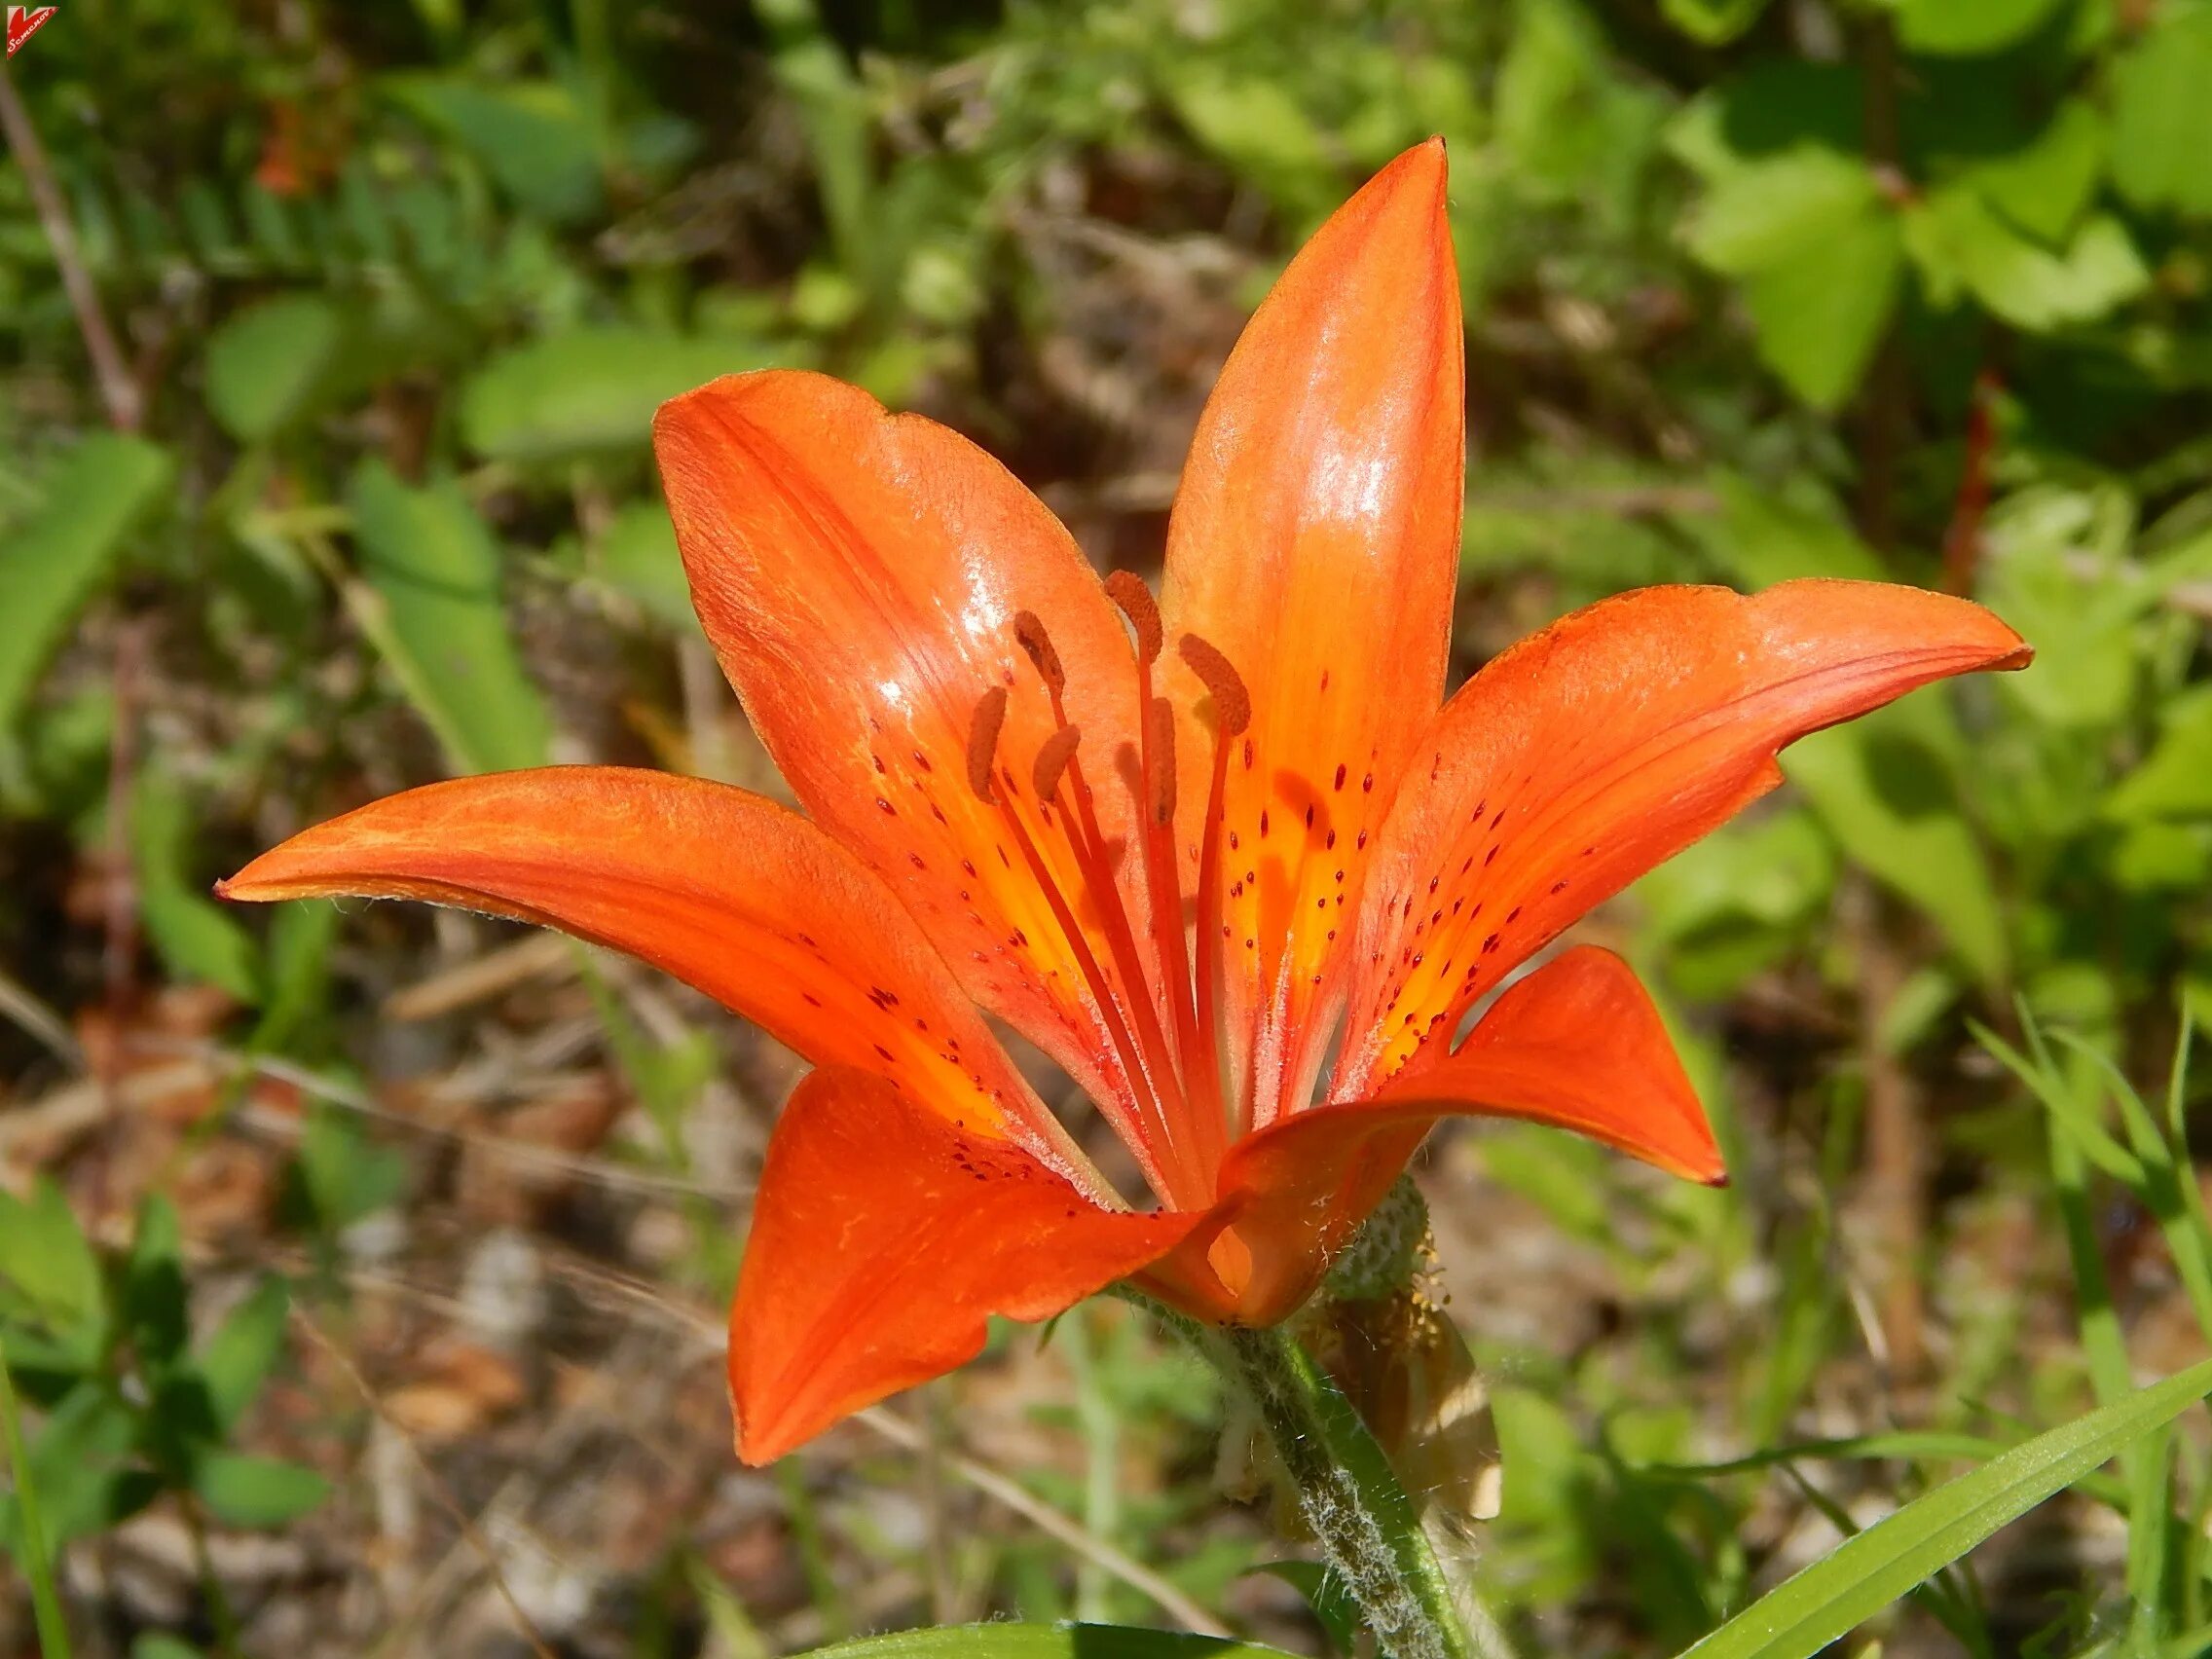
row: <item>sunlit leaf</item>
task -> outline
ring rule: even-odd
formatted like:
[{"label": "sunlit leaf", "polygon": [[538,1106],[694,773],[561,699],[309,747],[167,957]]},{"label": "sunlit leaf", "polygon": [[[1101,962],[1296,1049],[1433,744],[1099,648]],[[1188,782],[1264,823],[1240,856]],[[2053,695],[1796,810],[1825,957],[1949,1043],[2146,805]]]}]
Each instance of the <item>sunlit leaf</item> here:
[{"label": "sunlit leaf", "polygon": [[1909,50],[1932,55],[1978,55],[2000,51],[2022,40],[2054,12],[2059,0],[1897,0],[1898,27],[1900,43]]},{"label": "sunlit leaf", "polygon": [[457,771],[515,769],[545,761],[550,720],[537,689],[525,673],[508,627],[501,588],[499,544],[458,488],[450,482],[411,488],[381,461],[371,461],[355,473],[350,497],[367,582],[381,606],[379,645],[424,718],[443,741]]},{"label": "sunlit leaf", "polygon": [[317,1472],[306,1466],[271,1457],[212,1450],[202,1456],[193,1486],[215,1519],[236,1528],[277,1528],[318,1507],[330,1493],[329,1482]]},{"label": "sunlit leaf", "polygon": [[174,466],[166,452],[139,438],[98,433],[84,440],[44,482],[44,505],[0,541],[0,728],[12,724],[43,666],[72,619],[113,569],[134,528],[167,490]]},{"label": "sunlit leaf", "polygon": [[305,409],[336,354],[344,326],[336,305],[320,295],[301,293],[276,296],[232,313],[207,341],[206,394],[210,410],[233,437],[248,442],[264,440],[284,429]]},{"label": "sunlit leaf", "polygon": [[2212,152],[2212,100],[2205,93],[2212,81],[2212,6],[2178,4],[2158,7],[2140,40],[2117,58],[2112,71],[2112,161],[2114,179],[2122,194],[2141,207],[2167,207],[2194,217],[2212,215],[2212,168],[2204,161]]},{"label": "sunlit leaf", "polygon": [[471,377],[461,395],[461,427],[470,448],[491,459],[533,461],[625,450],[644,454],[649,442],[652,414],[662,401],[724,374],[767,366],[790,356],[757,342],[697,337],[638,328],[597,328],[559,334],[494,355]]}]

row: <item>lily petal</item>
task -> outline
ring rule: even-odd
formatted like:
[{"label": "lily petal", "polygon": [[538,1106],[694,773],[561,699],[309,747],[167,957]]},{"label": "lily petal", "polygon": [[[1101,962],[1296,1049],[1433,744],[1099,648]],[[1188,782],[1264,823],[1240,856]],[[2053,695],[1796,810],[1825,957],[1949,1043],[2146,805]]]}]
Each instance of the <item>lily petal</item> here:
[{"label": "lily petal", "polygon": [[787,1104],[770,1142],[731,1319],[729,1365],[739,1456],[750,1464],[768,1463],[858,1409],[965,1363],[983,1347],[989,1314],[1029,1321],[1048,1318],[1144,1266],[1175,1243],[1200,1218],[1195,1214],[1140,1214],[1100,1209],[1064,1180],[1010,1143],[950,1123],[871,1075],[834,1068],[809,1074]]},{"label": "lily petal", "polygon": [[1508,987],[1455,1055],[1364,1100],[1326,1106],[1288,1119],[1235,1149],[1225,1166],[1215,1226],[1200,1230],[1151,1276],[1162,1293],[1203,1316],[1268,1324],[1292,1312],[1317,1285],[1329,1262],[1388,1190],[1435,1120],[1448,1115],[1508,1117],[1571,1129],[1677,1174],[1711,1183],[1725,1179],[1718,1148],[1657,1011],[1626,962],[1603,949],[1578,946]]},{"label": "lily petal", "polygon": [[[1226,785],[1226,1021],[1235,1081],[1260,1125],[1309,1093],[1342,984],[1368,857],[1406,758],[1442,697],[1464,491],[1463,343],[1459,292],[1445,211],[1446,163],[1441,139],[1403,154],[1328,220],[1288,267],[1233,351],[1200,421],[1171,517],[1162,602],[1170,634],[1197,633],[1224,652],[1250,689],[1254,722],[1233,754]],[[1179,836],[1195,868],[1210,780],[1211,729],[1186,717],[1180,750]],[[1180,668],[1176,703],[1189,711],[1203,689]]]},{"label": "lily petal", "polygon": [[[1031,762],[1056,725],[1044,686],[1014,635],[1018,612],[1041,617],[1067,671],[1066,714],[1082,730],[1104,840],[1128,846],[1136,802],[1117,782],[1117,757],[1133,733],[1136,672],[1122,621],[1066,529],[995,460],[946,427],[915,416],[890,414],[864,391],[813,373],[774,371],[728,377],[665,404],[655,420],[655,447],[696,608],[724,669],[788,782],[815,820],[895,888],[973,997],[1034,1040],[1108,1109],[1130,1093],[1071,945],[997,808],[978,799],[969,784],[968,750],[978,705],[993,687],[1009,690],[996,792],[1015,802],[1066,893],[1082,892],[1074,857],[1028,798]],[[1122,859],[1121,888],[1140,940],[1148,935],[1138,859]]]},{"label": "lily petal", "polygon": [[632,768],[563,766],[440,782],[386,798],[306,830],[257,859],[216,890],[230,900],[264,901],[345,896],[425,900],[548,925],[644,959],[741,1013],[815,1062],[868,1067],[944,1116],[1017,1137],[1067,1171],[1088,1168],[891,891],[811,823],[769,800],[724,785]]},{"label": "lily petal", "polygon": [[1804,734],[1860,716],[1928,682],[1971,671],[2023,667],[2032,653],[2009,628],[1973,603],[1886,583],[1816,579],[1787,582],[1749,598],[1718,587],[1666,586],[1625,594],[1578,611],[1507,650],[1473,677],[1439,714],[1387,823],[1362,914],[1346,1049],[1332,1090],[1340,1099],[1370,1094],[1409,1063],[1435,1063],[1462,1013],[1571,922],[1781,782],[1776,753]]}]

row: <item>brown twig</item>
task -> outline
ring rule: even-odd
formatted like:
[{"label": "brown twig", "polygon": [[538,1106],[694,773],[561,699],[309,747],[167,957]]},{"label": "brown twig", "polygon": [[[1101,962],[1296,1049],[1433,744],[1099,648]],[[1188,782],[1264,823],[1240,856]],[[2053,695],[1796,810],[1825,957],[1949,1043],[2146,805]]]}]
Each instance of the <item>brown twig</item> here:
[{"label": "brown twig", "polygon": [[143,418],[143,396],[107,321],[65,202],[56,183],[51,164],[8,70],[0,66],[0,127],[22,170],[84,342],[109,423],[118,431],[137,431]]}]

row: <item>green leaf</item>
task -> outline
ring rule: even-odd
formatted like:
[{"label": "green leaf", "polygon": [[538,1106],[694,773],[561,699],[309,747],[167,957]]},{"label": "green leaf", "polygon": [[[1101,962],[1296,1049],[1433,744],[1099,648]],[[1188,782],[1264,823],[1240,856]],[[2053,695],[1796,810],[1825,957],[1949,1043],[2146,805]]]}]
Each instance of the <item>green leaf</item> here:
[{"label": "green leaf", "polygon": [[2170,699],[2161,711],[2159,735],[2143,762],[2120,781],[2106,799],[2104,811],[2116,819],[2129,820],[2212,818],[2212,686],[2200,686]]},{"label": "green leaf", "polygon": [[388,77],[385,89],[406,110],[461,144],[484,167],[496,184],[525,211],[560,224],[592,218],[602,206],[599,158],[587,119],[566,88],[553,82],[509,81],[494,87],[430,73]]},{"label": "green leaf", "polygon": [[404,1191],[408,1169],[400,1153],[370,1141],[354,1117],[324,1101],[311,1106],[299,1144],[298,1166],[308,1198],[321,1226],[334,1234],[391,1202]]},{"label": "green leaf", "polygon": [[441,739],[457,771],[509,770],[545,762],[551,722],[537,688],[527,677],[509,632],[499,584],[501,549],[458,486],[448,482],[411,488],[380,461],[370,460],[355,472],[350,496],[364,574],[380,605],[365,620],[377,634],[377,644],[421,714]]},{"label": "green leaf", "polygon": [[1963,288],[1997,316],[2026,330],[2044,332],[2100,317],[2146,289],[2151,276],[2123,225],[2112,215],[2095,215],[2083,224],[2064,252],[2054,252],[2020,233],[1997,213],[1978,190],[1957,183],[1932,193],[1904,215],[1904,242],[1937,306],[1953,304]]},{"label": "green leaf", "polygon": [[312,1468],[276,1458],[212,1450],[200,1457],[193,1488],[216,1519],[229,1526],[254,1529],[279,1527],[318,1507],[330,1493],[329,1481]]},{"label": "green leaf", "polygon": [[1302,217],[1321,211],[1326,197],[1334,188],[1334,167],[1325,139],[1287,86],[1274,79],[1238,73],[1225,63],[1194,57],[1169,75],[1166,87],[1176,115],[1202,146],[1226,160],[1235,170],[1255,180],[1264,192]]},{"label": "green leaf", "polygon": [[755,10],[772,36],[771,67],[776,80],[796,106],[830,238],[841,265],[876,277],[888,263],[881,240],[869,235],[869,205],[873,190],[873,125],[866,89],[860,82],[843,48],[824,25],[814,0],[758,0]]},{"label": "green leaf", "polygon": [[130,1650],[130,1659],[204,1659],[202,1650],[172,1636],[155,1632],[143,1632],[134,1639]]},{"label": "green leaf", "polygon": [[698,628],[687,580],[667,508],[657,500],[632,502],[617,512],[601,533],[593,547],[593,567],[599,578],[632,600],[657,622],[687,633]]},{"label": "green leaf", "polygon": [[1851,858],[1936,921],[1968,968],[1986,985],[2003,981],[2008,960],[2007,936],[1992,875],[1977,838],[1963,814],[1947,756],[1946,721],[1939,704],[1927,714],[1906,703],[1810,738],[1791,748],[1785,769]]},{"label": "green leaf", "polygon": [[0,540],[0,729],[12,724],[44,664],[73,617],[108,574],[135,526],[167,490],[174,466],[167,453],[137,437],[99,433],[80,443],[45,482],[43,506]]},{"label": "green leaf", "polygon": [[150,1364],[165,1365],[182,1352],[188,1336],[189,1292],[183,1271],[181,1230],[175,1206],[166,1198],[156,1194],[141,1205],[129,1257],[126,1263],[121,1287],[121,1310],[140,1358]]},{"label": "green leaf", "polygon": [[1859,219],[1879,202],[1879,192],[1863,161],[1824,145],[1802,144],[1772,158],[1739,166],[1719,176],[1693,209],[1684,227],[1684,241],[1698,261],[1719,274],[1742,276],[1767,270],[1815,250],[1839,227]]},{"label": "green leaf", "polygon": [[241,1302],[199,1351],[196,1366],[221,1428],[228,1434],[260,1392],[282,1352],[289,1303],[287,1288],[282,1280],[271,1275]]},{"label": "green leaf", "polygon": [[2212,1361],[2208,1361],[2022,1444],[1911,1502],[1789,1579],[1691,1647],[1682,1659],[1809,1659],[2041,1501],[2079,1480],[2212,1391]]},{"label": "green leaf", "polygon": [[1855,391],[1888,323],[1895,304],[1902,260],[1898,217],[1881,203],[1834,224],[1822,240],[1746,279],[1744,302],[1755,327],[1761,358],[1804,402],[1819,410],[1833,411]]},{"label": "green leaf", "polygon": [[1749,589],[1762,588],[1787,579],[1814,576],[1883,580],[1889,573],[1877,556],[1861,540],[1829,500],[1816,491],[1804,502],[1760,491],[1739,476],[1722,472],[1712,479],[1720,511],[1678,514],[1674,522],[1712,557],[1731,582]]},{"label": "green leaf", "polygon": [[1755,22],[1766,7],[1768,0],[1662,0],[1661,10],[1667,20],[1683,33],[1705,46],[1724,46],[1739,37]]},{"label": "green leaf", "polygon": [[2093,195],[2105,162],[2105,123],[2094,106],[2083,98],[2067,99],[2032,141],[2009,155],[1977,164],[1963,176],[1993,209],[2022,232],[2046,244],[2064,243]]},{"label": "green leaf", "polygon": [[59,1187],[43,1175],[33,1186],[27,1200],[0,1191],[0,1278],[59,1335],[96,1328],[104,1313],[104,1292],[98,1260]]},{"label": "green leaf", "polygon": [[2021,41],[2050,15],[2059,0],[1898,0],[1898,25],[1899,41],[1909,51],[1935,55],[1975,55],[1999,52]]},{"label": "green leaf", "polygon": [[2186,216],[2212,217],[2212,169],[2204,159],[2212,154],[2212,5],[2162,5],[2143,37],[2116,60],[2111,71],[2112,168],[2116,186],[2134,205],[2146,208],[2169,207]]},{"label": "green leaf", "polygon": [[[54,1547],[111,1528],[145,1507],[160,1491],[159,1480],[132,1456],[136,1424],[132,1410],[106,1383],[87,1382],[70,1391],[49,1414],[28,1459],[43,1516],[47,1543]],[[21,1515],[11,1502],[0,1515],[0,1537],[17,1538]]]},{"label": "green leaf", "polygon": [[207,898],[206,877],[194,872],[188,864],[193,850],[192,816],[175,781],[151,764],[140,771],[130,800],[130,844],[139,892],[140,918],[155,947],[173,977],[181,980],[205,980],[248,1005],[261,999],[260,974],[257,947],[235,914]]},{"label": "green leaf", "polygon": [[314,294],[278,295],[232,313],[215,331],[207,345],[205,395],[210,409],[225,429],[241,442],[261,442],[286,428],[305,411],[336,354],[344,328],[337,309],[329,300]]},{"label": "green leaf", "polygon": [[876,1637],[817,1650],[814,1659],[1248,1659],[1280,1654],[1282,1650],[1255,1643],[1120,1626],[1070,1624],[1051,1625],[996,1623],[933,1629]]},{"label": "green leaf", "polygon": [[529,343],[493,356],[467,383],[461,406],[461,430],[471,449],[490,459],[540,462],[624,450],[644,451],[649,443],[652,417],[660,402],[720,376],[787,359],[791,354],[752,341],[694,337],[641,328],[582,329]]}]

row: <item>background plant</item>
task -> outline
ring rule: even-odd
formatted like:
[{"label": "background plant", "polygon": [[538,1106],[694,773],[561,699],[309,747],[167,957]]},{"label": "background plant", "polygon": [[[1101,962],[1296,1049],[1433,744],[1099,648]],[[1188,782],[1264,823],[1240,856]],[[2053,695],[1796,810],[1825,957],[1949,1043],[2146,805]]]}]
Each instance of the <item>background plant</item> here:
[{"label": "background plant", "polygon": [[[763,1126],[792,1075],[787,1056],[657,980],[456,916],[217,909],[205,884],[300,823],[439,773],[590,756],[771,783],[691,624],[645,443],[656,400],[727,369],[811,363],[970,430],[1047,495],[1100,562],[1150,569],[1191,421],[1242,314],[1300,238],[1368,171],[1431,130],[1449,137],[1476,413],[1459,645],[1465,666],[1568,606],[1641,581],[1873,573],[1975,592],[2038,645],[2033,671],[1911,702],[1792,751],[1790,791],[1646,881],[1600,924],[1671,999],[1738,1175],[1727,1194],[1677,1191],[1537,1130],[1452,1135],[1424,1172],[1454,1310],[1485,1366],[1509,1477],[1478,1571],[1531,1649],[1676,1651],[1849,1531],[1950,1473],[2199,1356],[2211,1294],[2190,1142],[2200,1091],[2172,1086],[2185,1010],[2212,1007],[2212,7],[2195,0],[1414,0],[698,4],[73,0],[5,71],[11,163],[0,170],[0,1325],[63,1605],[81,1650],[496,1651],[519,1630],[570,1651],[775,1653],[870,1628],[997,1612],[1224,1625],[1309,1652],[1326,1638],[1272,1561],[1266,1512],[1222,1497],[1221,1411],[1202,1376],[1126,1309],[1093,1308],[757,1483],[729,1469],[712,1344]],[[2060,1652],[2193,1641],[2205,1624],[2202,1425],[2185,1420],[1884,1615],[1889,1644]],[[1407,1478],[1458,1493],[1490,1438],[1458,1434]]]}]

